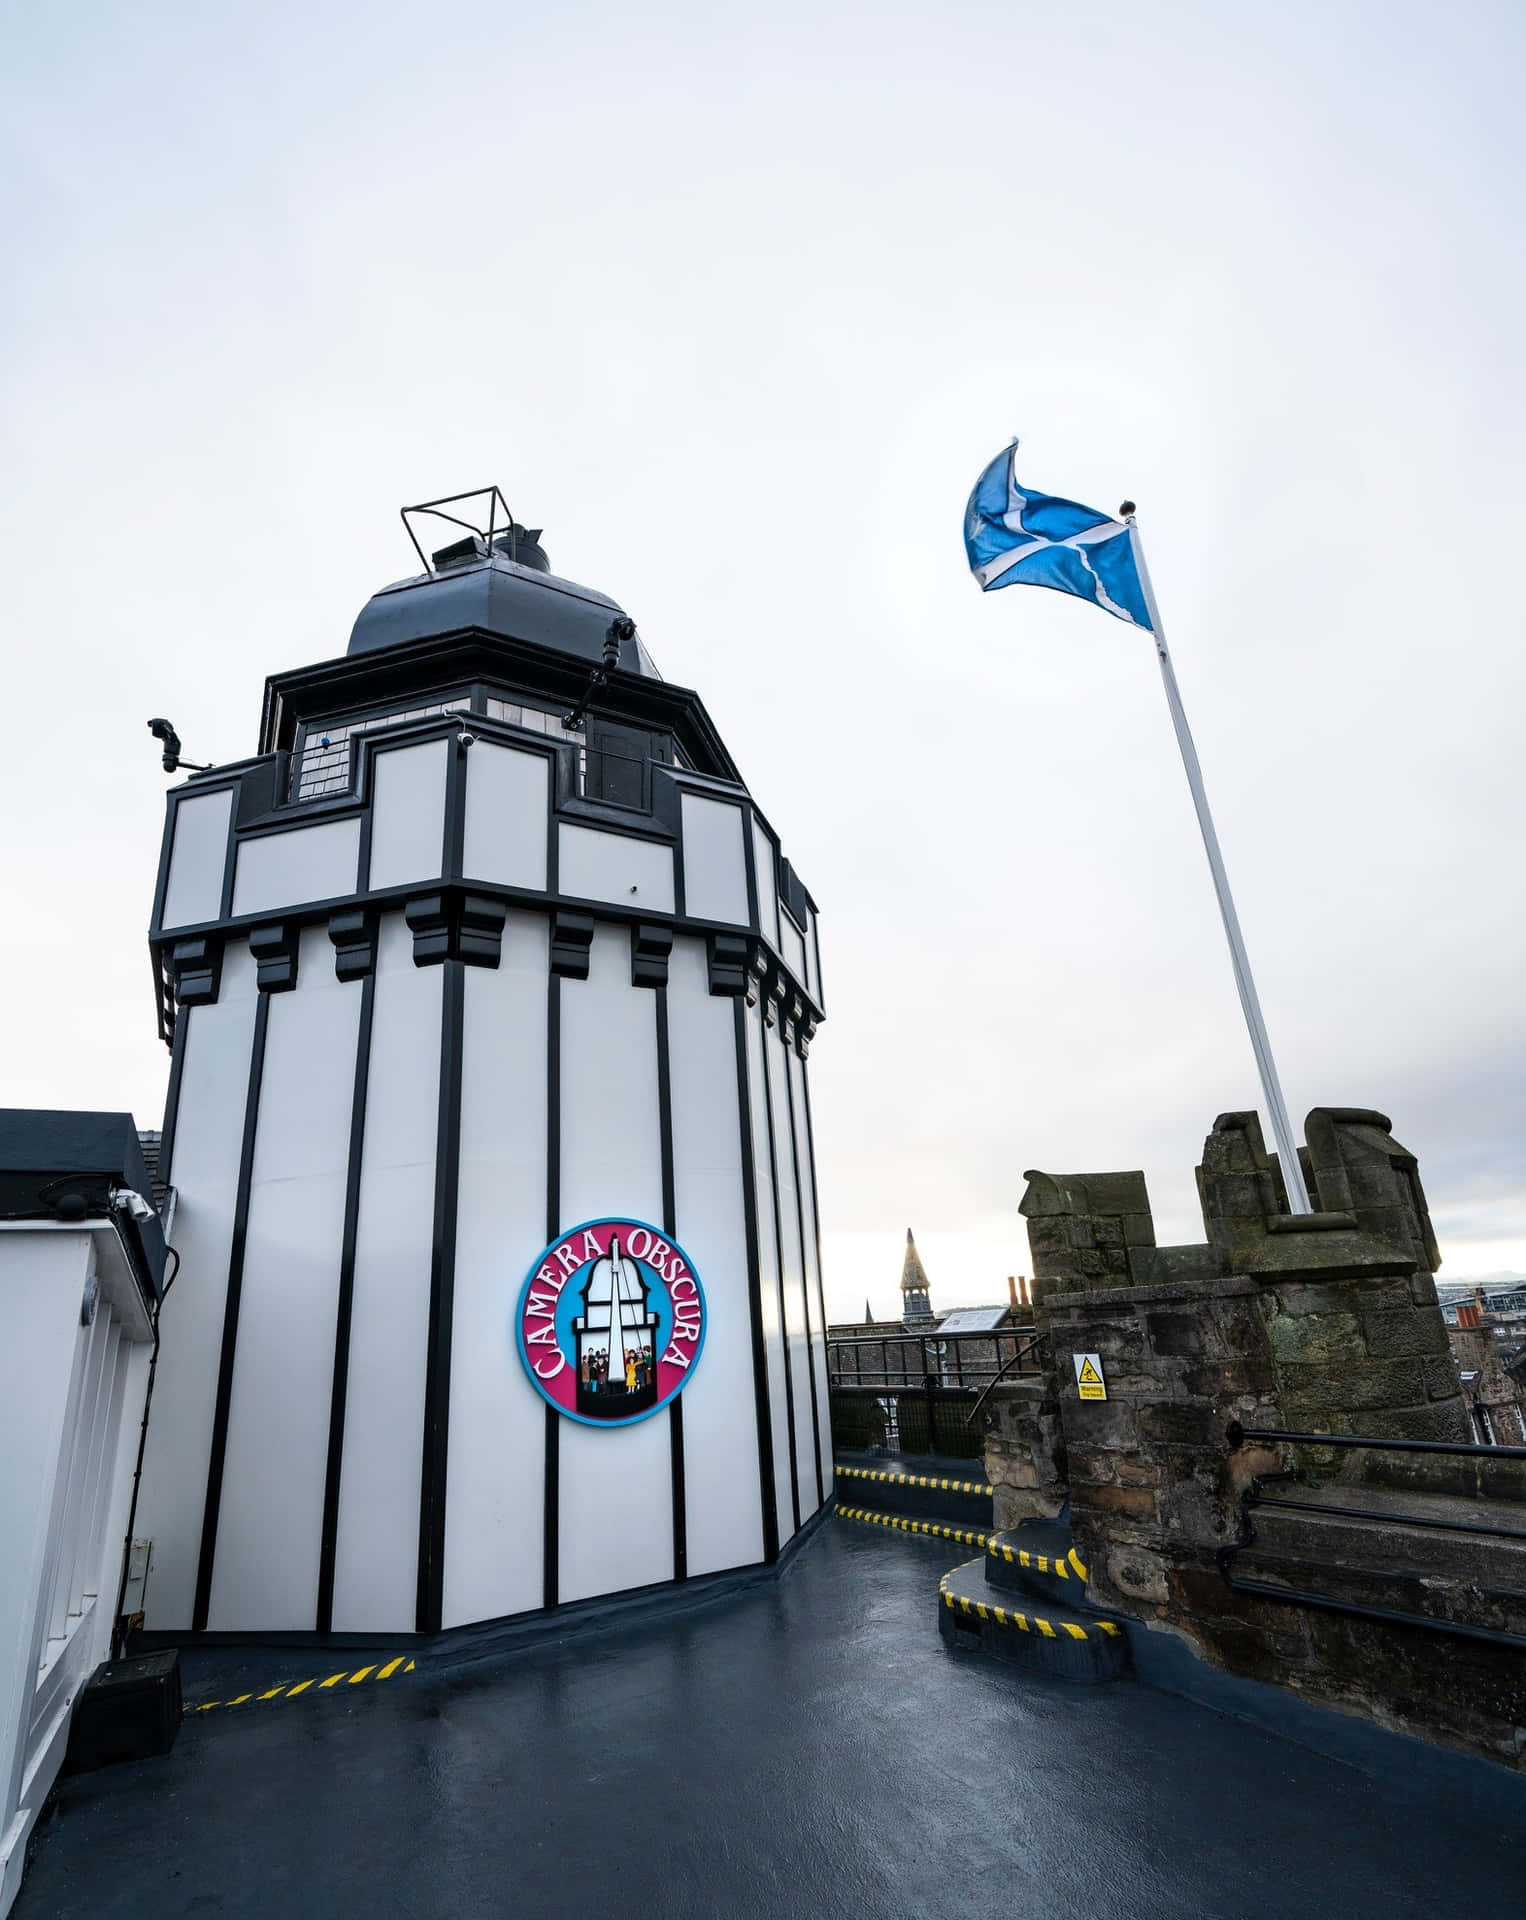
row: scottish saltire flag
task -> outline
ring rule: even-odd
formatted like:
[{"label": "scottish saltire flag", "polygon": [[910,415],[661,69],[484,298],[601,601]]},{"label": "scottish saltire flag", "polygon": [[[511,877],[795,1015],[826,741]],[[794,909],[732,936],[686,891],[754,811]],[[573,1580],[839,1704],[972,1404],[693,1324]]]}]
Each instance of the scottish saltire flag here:
[{"label": "scottish saltire flag", "polygon": [[970,569],[984,592],[1020,583],[1045,587],[1081,597],[1146,630],[1152,630],[1128,525],[1075,502],[1021,488],[1015,476],[1016,440],[980,475],[965,512],[965,539]]}]

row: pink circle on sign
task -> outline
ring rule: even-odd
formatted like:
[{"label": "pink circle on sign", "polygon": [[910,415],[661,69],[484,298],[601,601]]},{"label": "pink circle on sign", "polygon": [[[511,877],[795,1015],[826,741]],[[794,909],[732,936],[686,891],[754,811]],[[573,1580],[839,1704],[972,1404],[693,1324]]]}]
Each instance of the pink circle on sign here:
[{"label": "pink circle on sign", "polygon": [[651,1416],[676,1398],[699,1361],[708,1322],[701,1279],[681,1245],[648,1223],[622,1216],[585,1221],[548,1244],[532,1264],[515,1307],[515,1337],[521,1360],[538,1393],[564,1416],[595,1427],[624,1427]]}]

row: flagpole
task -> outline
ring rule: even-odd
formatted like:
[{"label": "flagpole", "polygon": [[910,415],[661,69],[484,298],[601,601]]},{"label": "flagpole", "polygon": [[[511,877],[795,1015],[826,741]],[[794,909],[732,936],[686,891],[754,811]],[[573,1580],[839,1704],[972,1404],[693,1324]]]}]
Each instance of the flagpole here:
[{"label": "flagpole", "polygon": [[1299,1215],[1312,1211],[1275,1064],[1207,798],[1198,757],[1183,706],[1131,502],[1119,511],[1129,529],[1137,572],[1151,626],[1167,700],[1198,819],[1231,956],[1238,993],[1249,1032],[1291,1211]]}]

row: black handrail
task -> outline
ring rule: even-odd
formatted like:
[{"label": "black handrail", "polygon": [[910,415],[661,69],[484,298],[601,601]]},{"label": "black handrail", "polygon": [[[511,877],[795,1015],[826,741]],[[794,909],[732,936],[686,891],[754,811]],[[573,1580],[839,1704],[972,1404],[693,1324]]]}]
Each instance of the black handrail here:
[{"label": "black handrail", "polygon": [[[1215,1557],[1222,1578],[1231,1590],[1266,1599],[1351,1615],[1387,1624],[1417,1628],[1526,1651],[1526,1637],[1509,1631],[1345,1599],[1253,1579],[1238,1578],[1232,1571],[1233,1558],[1257,1541],[1252,1512],[1258,1505],[1318,1512],[1332,1519],[1394,1520],[1467,1534],[1520,1539],[1526,1537],[1511,1530],[1461,1521],[1449,1523],[1427,1516],[1403,1515],[1264,1495],[1266,1481],[1298,1481],[1304,1476],[1295,1469],[1250,1477],[1237,1502],[1238,1537],[1218,1548]],[[1233,1451],[1248,1441],[1372,1449],[1488,1459],[1526,1459],[1526,1448],[1485,1447],[1475,1443],[1410,1441],[1363,1436],[1319,1434],[1277,1429],[1251,1429],[1234,1420],[1226,1427],[1226,1440]]]},{"label": "black handrail", "polygon": [[1033,1351],[1038,1346],[1041,1336],[1035,1332],[1027,1342],[1016,1351],[983,1389],[965,1419],[965,1426],[972,1425],[987,1397],[1004,1376],[1010,1366],[1020,1362],[1024,1356]]},{"label": "black handrail", "polygon": [[1226,1429],[1226,1437],[1231,1449],[1237,1449],[1247,1441],[1355,1448],[1500,1459],[1526,1459],[1526,1447],[1487,1446],[1474,1443],[1442,1442],[1248,1428],[1232,1420]]}]

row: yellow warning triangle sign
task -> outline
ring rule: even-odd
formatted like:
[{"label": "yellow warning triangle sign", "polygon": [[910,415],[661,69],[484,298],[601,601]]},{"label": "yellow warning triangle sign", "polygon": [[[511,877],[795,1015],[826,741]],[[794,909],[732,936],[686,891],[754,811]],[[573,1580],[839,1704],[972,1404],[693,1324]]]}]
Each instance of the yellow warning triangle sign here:
[{"label": "yellow warning triangle sign", "polygon": [[1085,1357],[1078,1376],[1079,1383],[1087,1385],[1101,1385],[1101,1378],[1092,1364],[1090,1357]]}]

